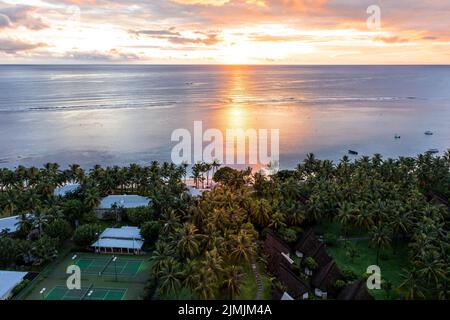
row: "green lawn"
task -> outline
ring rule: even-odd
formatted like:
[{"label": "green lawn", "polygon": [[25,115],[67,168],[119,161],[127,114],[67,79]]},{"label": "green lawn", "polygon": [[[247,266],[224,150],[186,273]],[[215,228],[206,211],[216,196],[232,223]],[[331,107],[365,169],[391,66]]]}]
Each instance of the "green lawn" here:
[{"label": "green lawn", "polygon": [[[406,243],[399,243],[396,247],[395,254],[393,249],[388,249],[380,252],[379,265],[381,269],[381,273],[382,281],[387,280],[392,283],[393,288],[388,298],[384,290],[371,290],[370,293],[377,299],[394,299],[399,295],[396,291],[401,282],[400,274],[403,268],[406,268],[408,264],[408,251]],[[377,249],[369,247],[369,240],[364,240],[356,241],[348,241],[349,244],[354,244],[360,256],[352,259],[346,255],[347,250],[345,246],[345,241],[339,241],[338,246],[328,248],[328,250],[335,260],[339,267],[343,270],[347,269],[355,272],[358,276],[363,275],[366,271],[368,266],[376,264]]]},{"label": "green lawn", "polygon": [[[381,250],[379,264],[381,271],[382,280],[387,280],[392,283],[393,288],[388,298],[384,290],[371,290],[371,294],[377,299],[394,299],[399,295],[396,291],[401,282],[400,274],[405,267],[406,269],[409,262],[408,257],[408,249],[406,243],[394,243],[395,247],[395,253],[393,249]],[[328,246],[328,250],[335,260],[340,268],[344,270],[347,269],[353,271],[359,276],[363,275],[366,271],[368,266],[376,264],[377,249],[369,247],[369,240],[349,240],[348,243],[354,244],[356,249],[359,253],[359,257],[352,259],[346,255],[347,250],[345,246],[346,241],[338,241],[338,245],[334,247]],[[339,223],[332,221],[325,221],[314,227],[316,233],[326,234],[329,233],[336,235],[338,238],[343,235],[342,227]],[[367,237],[367,233],[357,229],[348,230],[348,237]]]},{"label": "green lawn", "polygon": [[[244,271],[244,276],[243,280],[241,284],[241,295],[236,299],[241,300],[254,300],[256,296],[257,292],[257,284],[250,264],[246,264]],[[271,285],[270,278],[263,267],[259,262],[258,265],[258,271],[260,275],[263,285],[264,290],[262,297],[263,300],[271,300],[271,292],[270,294]]]}]

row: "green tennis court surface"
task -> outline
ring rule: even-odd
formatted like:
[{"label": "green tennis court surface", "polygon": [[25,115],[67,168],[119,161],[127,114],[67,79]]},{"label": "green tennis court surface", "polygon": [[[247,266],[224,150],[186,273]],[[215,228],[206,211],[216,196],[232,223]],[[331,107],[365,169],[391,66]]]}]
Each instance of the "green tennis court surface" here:
[{"label": "green tennis court surface", "polygon": [[[30,285],[24,295],[26,299],[37,300],[139,300],[143,297],[145,286],[151,274],[151,268],[150,255],[136,256],[88,253],[76,252],[71,252],[48,266]],[[82,290],[68,290],[66,286],[66,282],[71,274],[67,272],[68,266],[76,265],[80,267],[81,284]],[[45,288],[44,294],[39,293]],[[93,291],[91,295],[87,295],[91,290]],[[90,285],[92,289],[88,290]]]},{"label": "green tennis court surface", "polygon": [[45,300],[122,300],[127,290],[126,288],[101,288],[89,287],[78,289],[70,290],[63,286],[57,286],[52,290],[45,296]]},{"label": "green tennis court surface", "polygon": [[91,258],[81,258],[75,261],[75,264],[80,267],[82,274],[99,275],[114,275],[131,277],[137,274],[142,264],[142,260],[131,259],[122,257],[117,257],[117,259],[114,263],[111,256],[107,257]]}]

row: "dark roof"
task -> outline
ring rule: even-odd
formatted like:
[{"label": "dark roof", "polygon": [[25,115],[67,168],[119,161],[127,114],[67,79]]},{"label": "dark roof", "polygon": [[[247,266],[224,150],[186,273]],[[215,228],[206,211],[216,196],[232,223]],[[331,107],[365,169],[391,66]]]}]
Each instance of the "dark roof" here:
[{"label": "dark roof", "polygon": [[439,204],[446,205],[444,206],[450,207],[450,202],[448,198],[444,195],[441,193],[434,191],[430,191],[429,194],[429,198],[435,202]]},{"label": "dark roof", "polygon": [[318,264],[320,268],[328,264],[332,259],[328,254],[326,250],[326,246],[324,242],[319,240],[315,234],[312,229],[310,229],[304,233],[295,248],[296,251],[299,251],[304,254],[305,257],[312,257]]},{"label": "dark roof", "polygon": [[280,264],[279,273],[278,277],[280,281],[286,288],[286,292],[295,299],[301,299],[304,294],[310,291],[308,284],[306,283],[293,272],[290,267],[285,264]]},{"label": "dark roof", "polygon": [[374,299],[370,294],[367,289],[366,283],[364,280],[360,280],[348,285],[342,289],[338,296],[338,300],[372,300]]},{"label": "dark roof", "polygon": [[270,251],[265,253],[269,254],[274,251],[276,251],[279,253],[283,252],[284,253],[290,253],[291,250],[288,244],[287,244],[277,236],[272,231],[268,231],[264,245],[264,248]]},{"label": "dark roof", "polygon": [[266,239],[264,243],[264,251],[267,256],[268,260],[268,270],[274,275],[278,276],[280,272],[280,265],[288,263],[285,257],[282,256],[281,253],[290,254],[290,247],[280,239],[272,232],[270,230],[267,234]]},{"label": "dark roof", "polygon": [[316,288],[318,288],[329,293],[334,294],[336,291],[335,285],[337,280],[343,279],[343,275],[342,273],[333,260],[330,261],[330,262],[320,269],[314,276],[312,280],[312,285]]},{"label": "dark roof", "polygon": [[304,293],[309,292],[309,285],[306,283],[294,273],[285,257],[283,257],[281,253],[289,254],[291,250],[289,246],[276,236],[273,232],[269,231],[264,244],[264,251],[268,257],[267,266],[269,271],[276,276],[279,280],[286,288],[286,292],[295,299],[301,299]]},{"label": "dark roof", "polygon": [[314,254],[322,243],[316,236],[312,229],[310,229],[304,233],[298,243],[295,247],[295,250],[297,250],[303,253],[304,255],[309,256],[313,256]]}]

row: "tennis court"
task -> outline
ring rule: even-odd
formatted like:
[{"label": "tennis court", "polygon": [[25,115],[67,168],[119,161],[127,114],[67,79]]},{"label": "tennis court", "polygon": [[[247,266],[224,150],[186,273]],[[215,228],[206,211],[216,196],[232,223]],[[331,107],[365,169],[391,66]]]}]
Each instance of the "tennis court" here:
[{"label": "tennis court", "polygon": [[101,287],[97,288],[93,286],[83,288],[79,289],[70,290],[64,286],[56,286],[46,295],[44,297],[45,300],[122,300],[126,294],[127,288],[105,288]]},{"label": "tennis court", "polygon": [[[141,299],[147,281],[151,274],[150,270],[151,264],[149,255],[136,256],[72,252],[63,257],[61,260],[49,265],[36,279],[29,289],[24,293],[26,299],[35,300],[136,300]],[[75,265],[80,266],[81,285],[82,289],[78,290],[69,290],[66,285],[66,281],[71,274],[67,273],[68,267]],[[87,294],[92,291],[90,295]]]},{"label": "tennis court", "polygon": [[106,256],[104,257],[93,258],[91,257],[82,257],[75,260],[74,264],[80,267],[82,274],[89,275],[97,275],[101,276],[106,275],[110,276],[115,275],[120,276],[133,277],[138,273],[140,268],[143,261],[141,260],[134,259],[122,257],[116,257],[116,261],[113,256]]}]

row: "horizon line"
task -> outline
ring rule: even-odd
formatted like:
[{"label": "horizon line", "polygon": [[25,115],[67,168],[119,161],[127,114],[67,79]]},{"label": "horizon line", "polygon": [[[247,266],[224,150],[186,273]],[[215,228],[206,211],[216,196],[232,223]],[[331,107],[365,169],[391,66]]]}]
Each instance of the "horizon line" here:
[{"label": "horizon line", "polygon": [[396,64],[327,64],[255,64],[251,63],[245,64],[238,64],[216,63],[167,63],[169,64],[161,63],[86,63],[80,62],[78,63],[0,63],[0,66],[46,66],[44,65],[53,66],[69,66],[73,65],[94,66],[306,66],[304,67],[313,66],[450,66],[450,63],[435,64],[427,63]]}]

